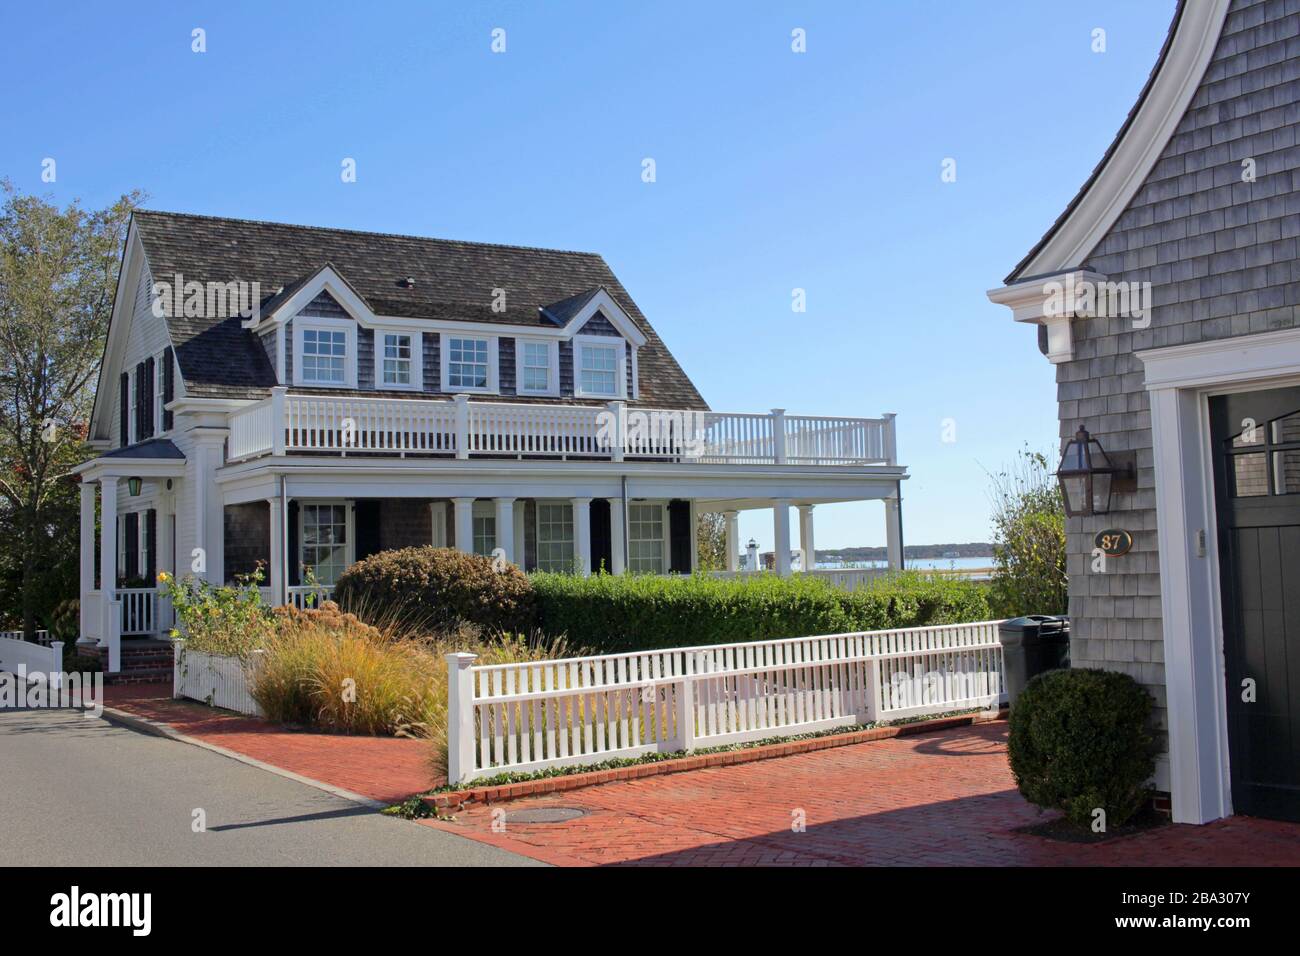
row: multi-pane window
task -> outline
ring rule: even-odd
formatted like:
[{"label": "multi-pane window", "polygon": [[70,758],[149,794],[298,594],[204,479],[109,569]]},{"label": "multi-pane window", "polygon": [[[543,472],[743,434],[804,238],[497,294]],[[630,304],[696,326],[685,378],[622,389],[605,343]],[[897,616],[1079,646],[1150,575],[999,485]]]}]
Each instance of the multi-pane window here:
[{"label": "multi-pane window", "polygon": [[301,508],[302,541],[301,558],[303,566],[309,569],[317,582],[326,585],[333,585],[348,564],[347,517],[347,506],[342,504],[303,504]]},{"label": "multi-pane window", "polygon": [[522,342],[522,374],[520,386],[523,390],[531,392],[545,392],[551,390],[551,347],[548,343],[534,342]]},{"label": "multi-pane window", "polygon": [[489,502],[475,502],[473,506],[472,525],[473,541],[472,545],[473,553],[485,556],[490,556],[496,547],[496,520],[493,503]]},{"label": "multi-pane window", "polygon": [[553,503],[537,502],[537,562],[539,570],[563,572],[572,570],[575,562],[572,506],[568,503],[560,502]]},{"label": "multi-pane window", "polygon": [[631,503],[628,507],[628,558],[629,570],[635,573],[663,573],[665,569],[665,555],[666,551],[664,513],[663,505]]},{"label": "multi-pane window", "polygon": [[411,335],[403,333],[385,333],[382,337],[382,385],[407,387],[413,383],[412,372],[413,348]]},{"label": "multi-pane window", "polygon": [[448,341],[447,378],[449,388],[488,388],[489,378],[489,339],[450,337]]},{"label": "multi-pane window", "polygon": [[337,384],[346,382],[347,335],[345,331],[307,328],[302,331],[301,377],[304,382]]},{"label": "multi-pane window", "polygon": [[616,346],[581,344],[579,348],[579,375],[582,394],[612,396],[618,394],[617,381],[618,357]]}]

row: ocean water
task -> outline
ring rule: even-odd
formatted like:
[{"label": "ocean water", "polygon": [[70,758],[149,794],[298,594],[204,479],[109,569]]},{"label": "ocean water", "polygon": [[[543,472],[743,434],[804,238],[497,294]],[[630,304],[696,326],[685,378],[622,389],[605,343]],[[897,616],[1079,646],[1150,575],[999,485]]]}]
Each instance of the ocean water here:
[{"label": "ocean water", "polygon": [[[977,569],[991,567],[993,563],[992,555],[982,557],[934,558],[907,558],[906,565],[907,569],[922,570]],[[843,563],[822,561],[817,564],[817,568],[838,568],[845,567]],[[856,566],[875,567],[887,567],[885,560],[880,561],[855,563]]]}]

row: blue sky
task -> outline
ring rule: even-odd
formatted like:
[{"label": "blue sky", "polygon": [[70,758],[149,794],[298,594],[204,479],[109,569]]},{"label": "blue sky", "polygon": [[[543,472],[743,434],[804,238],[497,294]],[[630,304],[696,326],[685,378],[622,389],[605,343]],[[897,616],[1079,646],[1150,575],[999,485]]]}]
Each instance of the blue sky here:
[{"label": "blue sky", "polygon": [[[908,543],[984,540],[988,535],[988,473],[1009,462],[1023,445],[1056,453],[1054,371],[1036,351],[1034,333],[984,298],[1059,214],[1105,150],[1154,64],[1175,0],[1055,2],[559,3],[81,3],[8,5],[0,45],[9,90],[0,102],[0,172],[22,189],[97,206],[136,186],[148,191],[152,208],[464,239],[597,251],[603,254],[715,409],[869,416],[897,412],[900,457],[912,473],[903,493]],[[873,502],[820,508],[818,547],[884,543],[883,511]],[[770,511],[744,514],[741,533],[771,547]],[[41,162],[56,159],[57,182],[41,183]],[[344,157],[357,160],[357,182],[339,178]],[[806,289],[807,312],[791,312],[793,288]],[[807,53],[790,51],[794,28],[806,30]],[[206,30],[207,53],[190,51],[195,27]],[[490,51],[494,28],[505,29],[506,53]],[[657,182],[641,182],[645,157],[656,160]],[[956,182],[940,181],[946,158],[956,159]],[[1092,52],[1095,28],[1105,29],[1106,52]],[[946,419],[955,425],[956,442],[943,442]]]}]

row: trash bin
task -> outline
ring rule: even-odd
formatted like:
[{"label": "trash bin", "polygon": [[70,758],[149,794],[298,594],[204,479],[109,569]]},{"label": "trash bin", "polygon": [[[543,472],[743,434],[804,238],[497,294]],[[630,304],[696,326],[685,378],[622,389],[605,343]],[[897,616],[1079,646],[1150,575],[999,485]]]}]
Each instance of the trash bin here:
[{"label": "trash bin", "polygon": [[1040,673],[1069,666],[1069,645],[1070,625],[1066,616],[1031,615],[1008,620],[998,626],[1003,652],[1005,683],[1009,706],[1014,706],[1016,699],[1029,681]]}]

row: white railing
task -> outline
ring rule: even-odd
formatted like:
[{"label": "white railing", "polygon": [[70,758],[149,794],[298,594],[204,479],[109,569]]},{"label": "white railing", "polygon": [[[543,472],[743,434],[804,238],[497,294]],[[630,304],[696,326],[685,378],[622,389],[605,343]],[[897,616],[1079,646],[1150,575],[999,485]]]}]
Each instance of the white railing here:
[{"label": "white railing", "polygon": [[121,634],[125,636],[153,634],[159,630],[159,596],[156,588],[118,588],[115,593],[121,607]]},{"label": "white railing", "polygon": [[449,780],[459,783],[505,771],[522,772],[639,756],[654,751],[683,751],[933,713],[997,706],[1003,699],[1002,656],[997,620],[987,622],[605,655],[538,662],[474,666],[475,654],[449,654]]},{"label": "white railing", "polygon": [[[864,587],[874,581],[891,573],[889,568],[818,568],[808,572],[804,572],[835,586],[848,590],[853,590]],[[761,575],[776,575],[774,570],[745,570],[732,571],[718,570],[709,572],[711,576],[726,579],[755,577]]]},{"label": "white railing", "polygon": [[63,642],[50,640],[48,632],[42,630],[35,632],[36,642],[24,641],[24,631],[10,631],[0,632],[0,671],[26,675],[28,679],[43,678],[49,687],[56,688],[61,685],[63,666]]},{"label": "white railing", "polygon": [[319,585],[307,586],[288,586],[288,603],[299,609],[318,609],[324,601],[333,600],[334,587],[330,585]]},{"label": "white railing", "polygon": [[785,415],[779,408],[768,414],[709,412],[629,407],[624,402],[590,405],[470,401],[464,394],[453,399],[405,399],[292,394],[277,386],[270,397],[231,414],[228,456],[233,461],[267,453],[314,452],[453,455],[461,459],[473,456],[623,459],[648,458],[709,463],[855,465],[896,463],[893,415],[877,419]]},{"label": "white railing", "polygon": [[252,677],[261,660],[262,651],[254,651],[246,661],[233,657],[219,656],[187,649],[183,640],[174,640],[173,697],[192,699],[247,715],[261,716],[262,712],[251,693]]}]

